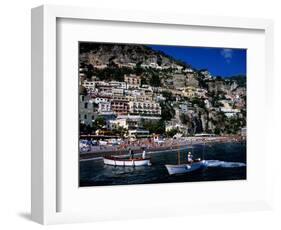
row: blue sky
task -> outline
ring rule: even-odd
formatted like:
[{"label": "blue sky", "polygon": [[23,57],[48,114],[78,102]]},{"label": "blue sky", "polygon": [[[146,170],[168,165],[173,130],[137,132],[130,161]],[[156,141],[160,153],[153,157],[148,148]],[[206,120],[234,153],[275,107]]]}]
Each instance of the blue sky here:
[{"label": "blue sky", "polygon": [[174,58],[185,62],[189,64],[193,67],[197,69],[208,69],[211,74],[215,76],[229,77],[235,75],[246,75],[246,49],[217,48],[197,47],[190,47],[170,46],[150,45],[151,49],[162,51],[170,56],[174,57]]}]

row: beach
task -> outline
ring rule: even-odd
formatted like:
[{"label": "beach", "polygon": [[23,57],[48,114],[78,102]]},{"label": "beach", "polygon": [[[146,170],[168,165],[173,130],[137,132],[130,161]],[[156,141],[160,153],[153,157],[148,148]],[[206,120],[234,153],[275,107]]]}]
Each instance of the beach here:
[{"label": "beach", "polygon": [[185,150],[192,147],[194,145],[202,144],[209,145],[217,143],[228,143],[241,142],[243,141],[242,137],[237,135],[231,136],[225,136],[203,137],[182,137],[177,139],[169,138],[164,139],[160,141],[155,141],[151,138],[138,139],[134,141],[125,140],[119,145],[106,145],[90,146],[89,151],[80,152],[80,161],[91,159],[99,159],[103,157],[127,155],[129,150],[129,148],[133,150],[135,154],[140,154],[145,148],[147,154],[151,154],[159,152],[171,151],[180,150]]}]

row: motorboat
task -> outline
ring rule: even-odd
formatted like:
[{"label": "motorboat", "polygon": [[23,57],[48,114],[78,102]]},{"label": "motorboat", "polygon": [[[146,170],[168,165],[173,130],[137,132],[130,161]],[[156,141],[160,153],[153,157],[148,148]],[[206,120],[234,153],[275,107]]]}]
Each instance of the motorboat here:
[{"label": "motorboat", "polygon": [[190,173],[193,172],[201,170],[207,167],[207,162],[204,160],[199,159],[195,160],[191,163],[180,164],[174,165],[165,165],[165,166],[168,171],[169,175],[178,174]]},{"label": "motorboat", "polygon": [[[186,161],[188,162],[182,163],[180,161],[180,150],[178,150],[178,154],[177,157],[178,163],[176,164],[166,164],[165,166],[170,176],[171,175],[178,174],[182,174],[189,173],[201,170],[207,167],[207,162],[204,160],[199,159],[201,158],[195,159],[193,161],[192,157],[193,157],[191,153],[189,151],[188,156],[190,156],[190,158]],[[203,156],[204,154],[204,147],[203,149]],[[205,143],[204,146],[205,148]]]}]

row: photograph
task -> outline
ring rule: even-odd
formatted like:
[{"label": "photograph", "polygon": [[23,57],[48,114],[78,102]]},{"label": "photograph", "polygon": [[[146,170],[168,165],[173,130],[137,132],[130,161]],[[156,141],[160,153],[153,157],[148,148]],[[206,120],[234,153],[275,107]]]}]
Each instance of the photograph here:
[{"label": "photograph", "polygon": [[78,70],[79,94],[77,98],[79,106],[79,119],[78,123],[79,129],[78,137],[79,141],[79,187],[170,183],[239,180],[247,180],[247,49],[228,47],[201,47],[189,46],[146,44],[107,43],[87,41],[81,41],[77,43],[78,52]]}]

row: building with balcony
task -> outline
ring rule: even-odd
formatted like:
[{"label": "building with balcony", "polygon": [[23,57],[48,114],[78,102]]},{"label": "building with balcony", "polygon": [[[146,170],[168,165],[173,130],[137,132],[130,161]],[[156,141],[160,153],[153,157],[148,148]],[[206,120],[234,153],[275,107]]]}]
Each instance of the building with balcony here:
[{"label": "building with balcony", "polygon": [[124,80],[127,84],[127,88],[139,88],[141,85],[141,77],[137,75],[133,74],[129,74],[131,75],[126,75],[124,76]]},{"label": "building with balcony", "polygon": [[149,131],[148,130],[140,129],[136,129],[134,130],[129,130],[129,137],[138,138],[143,138],[151,136],[149,135]]},{"label": "building with balcony", "polygon": [[159,103],[157,103],[150,101],[144,101],[146,102],[140,101],[130,101],[129,104],[129,112],[130,114],[141,115],[156,116],[160,116],[161,114],[161,108]]},{"label": "building with balcony", "polygon": [[96,86],[96,82],[94,81],[85,80],[82,82],[82,86],[86,88],[88,90],[94,90]]},{"label": "building with balcony", "polygon": [[124,89],[120,88],[112,88],[112,93],[113,97],[115,95],[120,95],[120,96],[124,95]]},{"label": "building with balcony", "polygon": [[152,101],[153,99],[153,97],[149,95],[142,95],[140,96],[126,96],[126,99],[129,101],[141,101],[143,102],[148,101]]},{"label": "building with balcony", "polygon": [[112,88],[113,87],[109,86],[103,85],[105,86],[100,86],[98,87],[98,91],[100,95],[108,96],[112,96]]},{"label": "building with balcony", "polygon": [[111,102],[111,109],[115,114],[120,115],[127,115],[129,111],[129,107],[128,102],[127,100],[117,100],[113,99]]},{"label": "building with balcony", "polygon": [[100,102],[98,105],[98,112],[101,114],[109,112],[111,112],[111,103],[107,101],[108,102]]},{"label": "building with balcony", "polygon": [[126,82],[115,81],[111,81],[107,84],[113,88],[126,89],[126,84],[127,86]]}]

